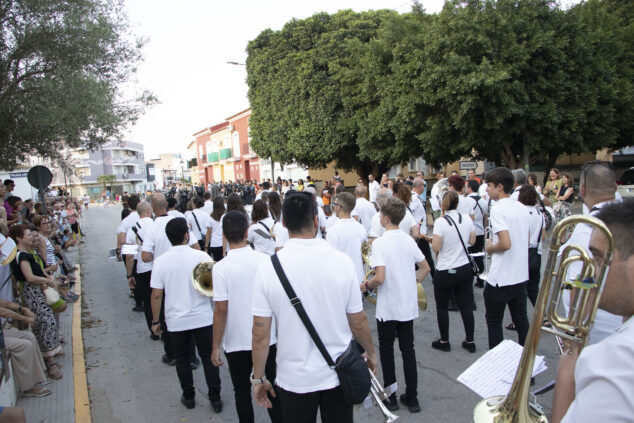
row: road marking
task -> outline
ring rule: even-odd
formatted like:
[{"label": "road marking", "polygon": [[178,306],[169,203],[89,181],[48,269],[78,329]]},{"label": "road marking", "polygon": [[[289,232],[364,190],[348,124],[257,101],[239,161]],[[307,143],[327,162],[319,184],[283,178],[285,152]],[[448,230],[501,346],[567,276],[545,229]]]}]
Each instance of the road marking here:
[{"label": "road marking", "polygon": [[[74,383],[75,423],[91,423],[90,405],[88,393],[84,352],[81,324],[82,301],[81,296],[79,300],[73,305],[72,340],[73,368]],[[78,266],[75,287],[75,292],[81,295],[81,269],[79,264]]]}]

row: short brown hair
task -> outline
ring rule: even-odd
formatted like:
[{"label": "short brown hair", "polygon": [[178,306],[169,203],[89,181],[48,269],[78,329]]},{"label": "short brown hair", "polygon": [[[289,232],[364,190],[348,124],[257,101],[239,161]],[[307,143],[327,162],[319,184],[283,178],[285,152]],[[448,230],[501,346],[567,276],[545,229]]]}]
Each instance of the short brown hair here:
[{"label": "short brown hair", "polygon": [[266,218],[269,216],[268,208],[264,200],[259,199],[255,201],[253,205],[251,217],[251,221],[254,223]]},{"label": "short brown hair", "polygon": [[406,207],[404,203],[399,198],[391,197],[382,202],[380,209],[381,213],[389,218],[390,222],[395,225],[399,225],[406,213]]},{"label": "short brown hair", "polygon": [[13,239],[16,243],[18,242],[18,238],[23,238],[27,229],[28,231],[29,229],[27,225],[19,224],[21,225],[15,225],[10,228],[9,233],[9,237]]},{"label": "short brown hair", "polygon": [[335,201],[337,205],[341,206],[345,213],[351,213],[354,208],[356,204],[356,200],[354,196],[347,192],[336,194]]},{"label": "short brown hair", "polygon": [[407,207],[411,201],[411,187],[405,184],[404,184],[397,190],[399,191],[395,193],[395,196],[401,200]]}]

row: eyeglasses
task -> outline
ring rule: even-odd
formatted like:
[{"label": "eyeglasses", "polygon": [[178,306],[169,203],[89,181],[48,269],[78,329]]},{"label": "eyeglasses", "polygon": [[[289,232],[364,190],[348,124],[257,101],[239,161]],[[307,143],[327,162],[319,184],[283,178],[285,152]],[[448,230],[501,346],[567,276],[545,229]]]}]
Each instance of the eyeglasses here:
[{"label": "eyeglasses", "polygon": [[339,204],[335,202],[332,202],[333,207],[334,206],[338,206]]}]

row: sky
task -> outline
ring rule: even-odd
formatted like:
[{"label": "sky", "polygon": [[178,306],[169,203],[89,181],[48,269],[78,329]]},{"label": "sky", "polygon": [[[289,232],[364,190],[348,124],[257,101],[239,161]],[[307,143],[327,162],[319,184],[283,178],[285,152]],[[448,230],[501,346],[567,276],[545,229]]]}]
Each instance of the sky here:
[{"label": "sky", "polygon": [[[157,96],[160,103],[148,109],[131,129],[126,140],[144,143],[146,159],[155,158],[162,153],[185,153],[187,145],[194,139],[192,134],[223,121],[228,117],[249,107],[247,96],[246,67],[227,64],[228,60],[245,64],[247,43],[267,28],[278,30],[292,18],[303,19],[321,11],[332,13],[342,9],[351,9],[358,11],[390,9],[405,13],[411,10],[412,0],[235,0],[231,1],[211,0],[125,0],[129,20],[136,35],[148,39],[143,51],[144,61],[139,67],[134,85],[126,89],[140,92],[146,88]],[[441,11],[445,0],[419,0],[429,14]],[[566,5],[580,0],[561,0]]]},{"label": "sky", "polygon": [[[230,60],[245,64],[247,43],[267,28],[278,30],[292,18],[303,19],[321,11],[332,13],[342,9],[352,9],[356,11],[391,9],[403,13],[411,10],[412,0],[321,0],[317,1],[295,0],[250,1],[242,0],[227,1],[213,0],[126,0],[127,13],[135,35],[148,39],[143,49],[144,61],[139,67],[134,88],[138,91],[149,90],[157,96],[160,103],[148,109],[129,132],[126,140],[144,143],[146,159],[155,158],[162,153],[184,153],[195,132],[224,121],[228,117],[249,107],[247,96],[246,67],[226,64]],[[443,0],[423,0],[422,3],[429,13],[441,11]]]}]

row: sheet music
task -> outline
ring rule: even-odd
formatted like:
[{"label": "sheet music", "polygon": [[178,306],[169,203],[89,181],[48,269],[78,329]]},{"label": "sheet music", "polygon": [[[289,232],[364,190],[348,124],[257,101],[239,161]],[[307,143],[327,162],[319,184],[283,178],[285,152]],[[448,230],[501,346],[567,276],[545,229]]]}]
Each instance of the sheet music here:
[{"label": "sheet music", "polygon": [[137,245],[124,244],[121,249],[121,254],[124,255],[137,255],[139,246]]},{"label": "sheet music", "polygon": [[[517,370],[521,356],[524,348],[512,340],[507,339],[481,357],[461,374],[456,379],[484,398],[495,396],[505,396],[509,391]],[[545,371],[547,367],[544,360],[544,356],[536,356],[532,375],[534,376]]]},{"label": "sheet music", "polygon": [[108,250],[108,256],[106,256],[110,259],[116,259],[117,257],[116,248],[113,248]]}]

